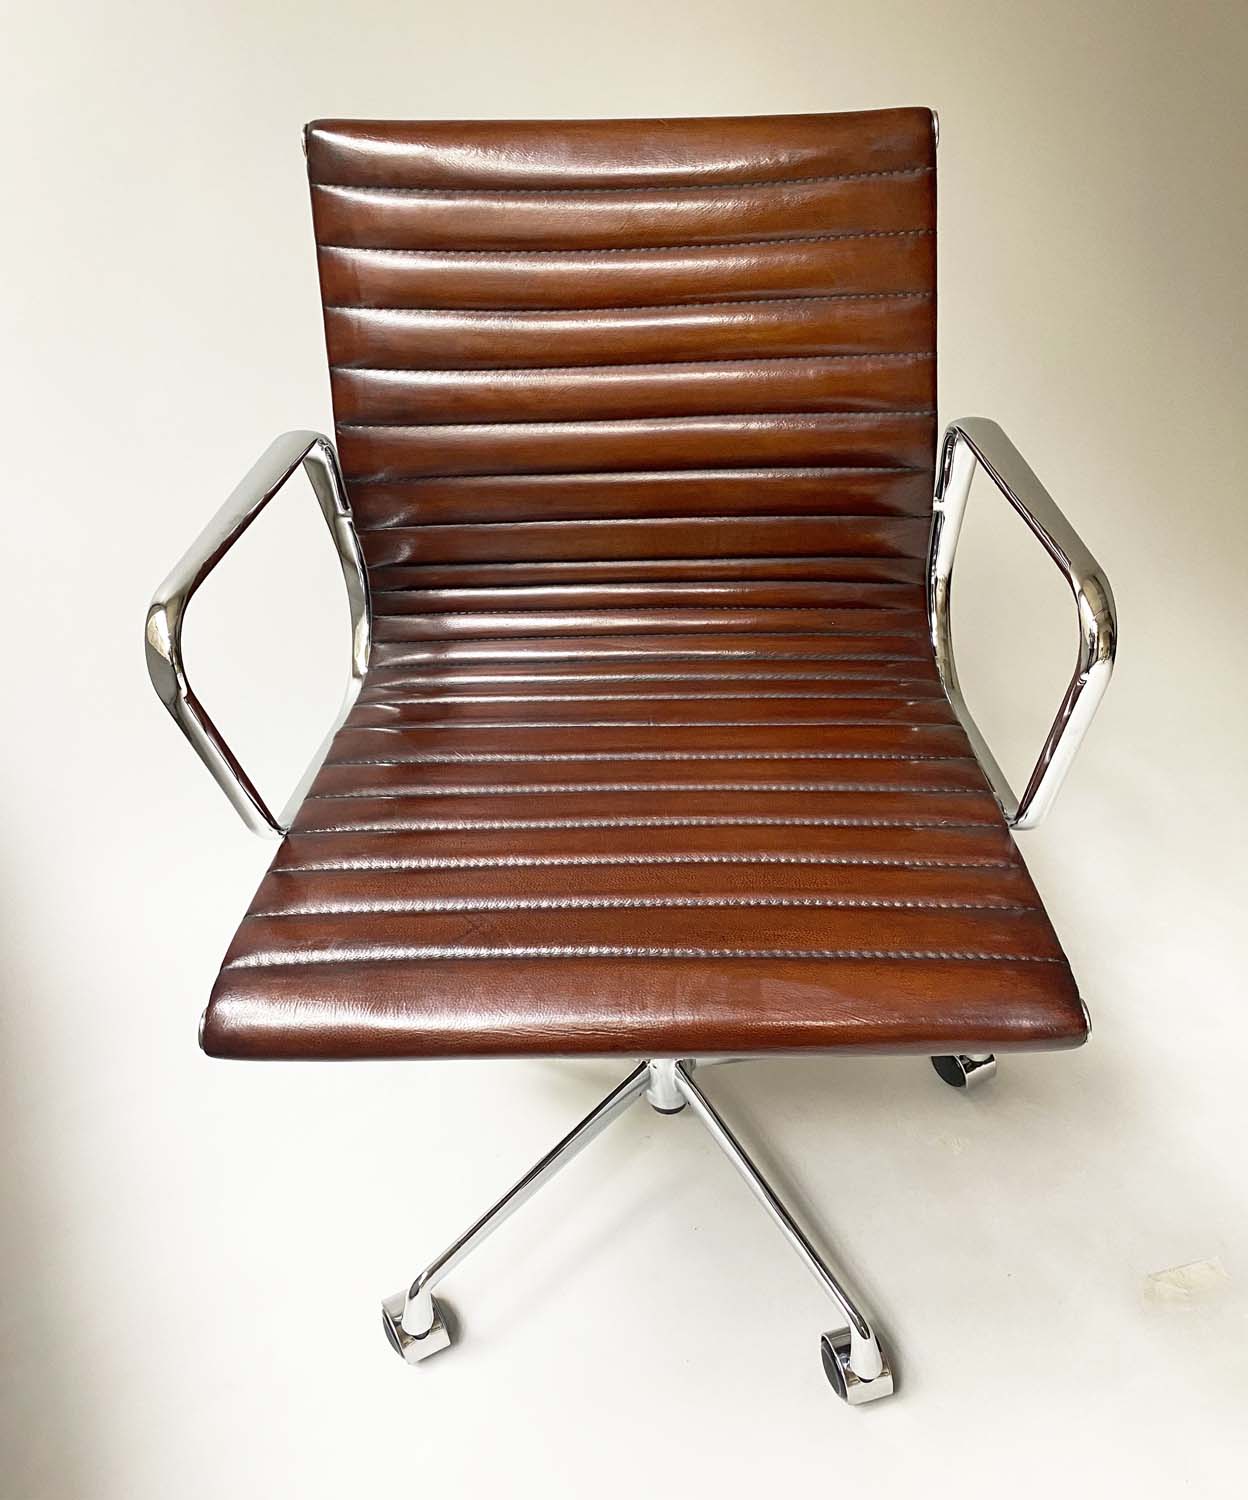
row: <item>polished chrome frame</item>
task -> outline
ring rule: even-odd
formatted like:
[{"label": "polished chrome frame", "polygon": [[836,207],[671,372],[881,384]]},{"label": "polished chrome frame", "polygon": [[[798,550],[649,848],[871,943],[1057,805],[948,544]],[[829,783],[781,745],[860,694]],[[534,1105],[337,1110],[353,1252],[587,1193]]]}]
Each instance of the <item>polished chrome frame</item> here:
[{"label": "polished chrome frame", "polygon": [[[928,565],[928,603],[930,632],[942,683],[1011,827],[1022,830],[1035,827],[1049,810],[1109,682],[1115,658],[1117,625],[1113,595],[1103,570],[1020,453],[996,422],[973,416],[951,423],[944,434],[938,464]],[[1060,568],[1074,594],[1079,624],[1079,648],[1076,668],[1021,796],[1016,795],[969,710],[959,684],[953,652],[951,608],[952,569],[975,468],[982,467]]]},{"label": "polished chrome frame", "polygon": [[[371,614],[367,572],[333,445],[327,437],[312,431],[296,430],[277,437],[255,463],[155,593],[146,618],[145,639],[148,672],[159,697],[251,831],[278,837],[285,833],[329,747],[330,741],[354,702],[368,667],[371,645]],[[280,817],[275,816],[195,695],[188,680],[182,654],[181,639],[186,610],[195,591],[299,467],[305,470],[336,547],[346,587],[351,617],[350,675],[343,704],[324,742],[297,785]]]},{"label": "polished chrome frame", "polygon": [[853,1406],[893,1394],[892,1369],[871,1323],[811,1241],[692,1076],[695,1059],[644,1060],[405,1289],[383,1300],[383,1329],[394,1350],[413,1365],[448,1347],[453,1342],[444,1309],[431,1294],[435,1285],[630,1106],[643,1096],[659,1114],[674,1115],[688,1106],[742,1177],[838,1310],[845,1325],[820,1336],[824,1370],[836,1393]]}]

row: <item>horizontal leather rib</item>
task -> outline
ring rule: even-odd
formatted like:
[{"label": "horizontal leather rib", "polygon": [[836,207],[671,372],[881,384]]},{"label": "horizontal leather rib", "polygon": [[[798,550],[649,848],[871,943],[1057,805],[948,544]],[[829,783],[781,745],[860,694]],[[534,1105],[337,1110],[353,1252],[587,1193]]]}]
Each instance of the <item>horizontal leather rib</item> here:
[{"label": "horizontal leather rib", "polygon": [[993,828],[1000,813],[989,793],[978,791],[849,790],[776,792],[764,786],[746,791],[654,790],[597,792],[591,802],[573,793],[551,792],[537,800],[531,793],[506,794],[479,789],[411,797],[388,791],[383,795],[321,795],[305,800],[293,826],[297,832],[380,831],[389,828],[436,833],[460,829],[471,835],[503,829],[546,832],[554,830],[665,828],[849,828],[872,827],[910,829]]},{"label": "horizontal leather rib", "polygon": [[922,602],[914,588],[904,584],[777,580],[717,582],[572,584],[561,588],[519,585],[508,587],[472,585],[458,588],[373,589],[374,605],[378,614],[484,612],[490,616],[534,610],[561,615],[625,609],[646,613],[670,610],[730,608],[734,610],[867,608],[875,612],[886,610],[922,615]]},{"label": "horizontal leather rib", "polygon": [[694,661],[700,658],[745,661],[837,661],[854,657],[898,661],[928,659],[928,646],[914,633],[869,636],[814,634],[767,635],[759,631],[752,634],[678,634],[526,637],[522,640],[481,640],[379,642],[373,647],[378,668],[433,662],[451,663],[550,662],[634,662],[639,660]]},{"label": "horizontal leather rib", "polygon": [[639,521],[523,522],[393,528],[363,534],[360,541],[370,567],[473,561],[608,561],[623,555],[636,560],[761,555],[774,554],[782,545],[790,555],[846,554],[918,557],[925,553],[930,524],[922,518],[797,516],[793,517],[654,517]]},{"label": "horizontal leather rib", "polygon": [[673,896],[584,896],[518,897],[511,895],[478,898],[459,896],[443,898],[410,895],[386,900],[371,894],[360,902],[338,895],[318,894],[306,903],[285,903],[278,909],[256,909],[251,918],[351,916],[377,917],[491,913],[505,913],[521,917],[528,912],[640,912],[658,910],[677,912],[716,910],[758,913],[771,910],[846,911],[1026,913],[1030,909],[997,899],[984,902],[948,900],[843,898],[823,896],[710,896],[684,894]]},{"label": "horizontal leather rib", "polygon": [[693,662],[643,661],[620,664],[563,662],[555,665],[518,662],[444,667],[436,663],[374,668],[363,684],[359,701],[377,701],[411,692],[508,692],[527,689],[544,692],[595,692],[616,689],[622,692],[727,690],[755,686],[761,691],[779,690],[791,684],[795,690],[869,682],[900,691],[910,684],[924,684],[943,693],[933,659],[920,659],[906,665],[853,658],[835,662],[743,662],[712,659]]},{"label": "horizontal leather rib", "polygon": [[[412,855],[440,860],[487,856],[504,859],[522,849],[525,857],[631,855],[642,860],[665,854],[736,855],[746,852],[791,856],[795,854],[928,859],[1009,858],[1012,847],[1004,828],[990,825],[956,826],[939,822],[860,820],[856,822],[675,822],[627,823],[619,821],[602,828],[565,819],[553,826],[489,826],[482,820],[470,829],[457,819],[451,827],[410,830],[401,842]],[[395,854],[397,827],[378,825],[296,830],[305,857],[357,858]]]},{"label": "horizontal leather rib", "polygon": [[533,189],[512,191],[504,197],[462,188],[447,190],[312,183],[313,220],[318,240],[329,245],[423,249],[616,249],[659,244],[711,244],[818,235],[930,229],[934,215],[933,179],[926,167],[879,175],[863,174],[793,182],[725,186],[716,191],[637,188],[575,195]]},{"label": "horizontal leather rib", "polygon": [[902,463],[917,466],[929,461],[934,437],[934,415],[929,409],[910,412],[730,415],[586,422],[544,422],[417,426],[343,425],[339,428],[339,456],[348,477],[386,478],[401,475],[515,472],[579,472],[592,469],[705,468],[730,448],[747,468],[762,464],[851,464]]},{"label": "horizontal leather rib", "polygon": [[934,279],[934,239],[930,234],[885,238],[775,241],[753,247],[724,246],[574,255],[536,252],[519,257],[488,251],[456,254],[318,246],[322,296],[327,304],[365,307],[492,308],[557,309],[653,305],[661,299],[671,304],[719,301],[723,299],[908,291],[931,292]]},{"label": "horizontal leather rib", "polygon": [[830,468],[807,469],[735,469],[626,473],[457,476],[375,482],[356,480],[351,491],[357,528],[362,531],[414,524],[481,523],[528,520],[643,519],[647,517],[791,514],[871,514],[928,517],[931,505],[931,478],[927,470]]},{"label": "horizontal leather rib", "polygon": [[529,871],[562,871],[565,882],[581,872],[632,872],[640,881],[651,870],[698,872],[730,867],[753,871],[756,882],[770,879],[774,868],[823,871],[823,879],[856,883],[861,871],[924,871],[941,875],[949,871],[1001,872],[1017,865],[1004,850],[983,852],[961,849],[947,853],[918,855],[902,850],[770,850],[652,849],[642,852],[630,849],[601,852],[556,852],[438,851],[422,840],[419,850],[400,850],[390,837],[378,846],[376,834],[369,834],[349,845],[340,839],[313,834],[292,837],[274,859],[273,874],[295,872],[336,875],[343,872],[405,876],[417,873],[493,872],[527,880]]},{"label": "horizontal leather rib", "polygon": [[709,699],[680,697],[615,700],[603,697],[588,702],[549,698],[492,699],[475,701],[449,697],[429,702],[409,699],[358,705],[350,717],[351,726],[441,724],[451,727],[490,723],[521,726],[540,724],[549,726],[610,724],[656,726],[765,724],[773,722],[791,725],[807,723],[825,726],[903,722],[909,725],[955,723],[955,716],[947,701],[941,695],[853,697],[847,694],[817,698],[780,697],[760,698],[722,696]]},{"label": "horizontal leather rib", "polygon": [[474,691],[471,686],[453,685],[448,688],[431,688],[419,681],[371,686],[356,706],[378,710],[400,710],[406,707],[461,709],[479,716],[492,706],[553,705],[563,711],[593,716],[601,705],[633,705],[633,711],[646,704],[717,703],[775,703],[780,713],[791,704],[804,703],[815,713],[814,705],[841,701],[911,703],[921,699],[945,703],[945,696],[938,682],[929,679],[843,678],[834,682],[780,682],[763,686],[759,682],[677,683],[658,681],[627,686],[613,685],[606,691],[587,691],[582,684],[532,682],[521,679]]},{"label": "horizontal leather rib", "polygon": [[756,116],[736,118],[589,121],[421,122],[318,120],[308,126],[305,137],[310,180],[401,187],[467,187],[475,189],[609,189],[789,179],[834,173],[893,170],[935,165],[931,111],[907,108],[863,113]]},{"label": "horizontal leather rib", "polygon": [[643,727],[581,725],[572,736],[566,728],[542,729],[513,725],[492,729],[482,725],[453,727],[421,725],[356,727],[351,723],[338,732],[332,752],[335,758],[395,760],[407,754],[462,751],[466,753],[584,753],[603,751],[611,754],[665,751],[824,751],[832,749],[905,755],[966,753],[966,740],[960,729],[942,725],[887,724],[838,726],[834,743],[827,726],[779,722],[765,725],[699,726],[656,725]]},{"label": "horizontal leather rib", "polygon": [[[647,984],[668,1000],[642,1012],[627,1000],[636,990],[638,968],[596,959],[529,964],[479,960],[466,975],[463,963],[438,961],[422,964],[419,995],[413,996],[410,963],[370,964],[366,982],[351,975],[344,992],[340,965],[327,972],[310,965],[287,971],[230,970],[223,974],[203,1033],[206,1052],[239,1057],[498,1057],[529,1053],[648,1055],[661,1034],[675,1055],[707,1055],[706,1039],[715,1038],[712,1054],[822,1050],[945,1053],[1074,1046],[1084,1035],[1074,983],[1059,965],[925,961],[670,961],[646,960]],[[512,998],[506,1010],[475,1006],[475,995],[505,992]],[[924,999],[934,993],[948,998],[929,1017]],[[602,996],[601,1011],[586,1012],[585,994]],[[333,997],[314,1010],[305,997],[317,993]],[[814,991],[821,997],[818,1006],[800,1003]]]},{"label": "horizontal leather rib", "polygon": [[341,367],[402,368],[418,365],[469,368],[542,366],[549,363],[552,347],[568,365],[750,357],[762,351],[767,357],[879,353],[933,347],[934,305],[928,294],[914,291],[861,297],[832,294],[821,298],[728,302],[669,308],[574,309],[537,311],[452,309],[373,309],[331,305],[324,314],[330,363]]},{"label": "horizontal leather rib", "polygon": [[931,355],[922,352],[854,357],[757,359],[734,362],[500,370],[384,370],[338,369],[331,374],[335,408],[341,422],[395,423],[534,422],[604,420],[737,413],[887,411],[930,407],[935,397]]},{"label": "horizontal leather rib", "polygon": [[856,900],[868,911],[872,902],[959,903],[1041,909],[1033,887],[1021,866],[947,864],[937,867],[872,865],[834,866],[823,863],[626,863],[567,866],[549,864],[425,867],[414,880],[412,871],[380,869],[314,868],[280,861],[262,883],[250,910],[257,915],[278,915],[292,911],[332,911],[374,906],[380,911],[410,903],[510,903],[517,911],[530,902],[657,901],[842,900],[850,910]]},{"label": "horizontal leather rib", "polygon": [[839,859],[910,859],[967,862],[1009,858],[1011,845],[991,826],[917,825],[878,821],[845,826],[834,823],[711,823],[601,826],[560,823],[552,828],[512,825],[413,829],[395,825],[343,826],[300,830],[302,858],[315,865],[328,860],[350,866],[378,860],[393,864],[401,846],[405,859],[439,864],[482,861],[507,864],[521,845],[524,859],[599,862],[608,843],[612,860],[628,856],[641,863],[664,856],[775,855],[835,856]]},{"label": "horizontal leather rib", "polygon": [[713,581],[757,581],[922,583],[926,560],[917,557],[851,556],[813,556],[791,557],[757,556],[679,558],[606,559],[577,561],[481,562],[374,566],[370,571],[371,584],[380,593],[407,588],[481,586],[552,586],[602,582],[651,584],[657,581],[697,577]]},{"label": "horizontal leather rib", "polygon": [[[550,956],[576,958],[581,948],[628,956],[628,949],[642,950],[636,956],[665,956],[660,950],[725,958],[795,951],[830,957],[864,952],[872,957],[964,955],[990,961],[1060,962],[1061,956],[1043,913],[997,910],[874,907],[870,921],[875,948],[862,950],[863,918],[845,908],[774,907],[767,910],[765,941],[760,941],[758,914],[747,907],[717,906],[698,909],[696,940],[690,932],[688,915],[674,908],[583,910],[536,907],[528,910],[353,913],[353,937],[339,961],[382,961],[397,949],[445,950],[428,956],[489,956],[489,949],[554,950]],[[343,945],[332,916],[308,915],[296,917],[251,916],[243,922],[224,964],[283,964],[306,962],[313,955],[332,954]]]},{"label": "horizontal leather rib", "polygon": [[[582,960],[522,966],[502,961],[479,961],[467,976],[461,963],[434,962],[423,965],[420,995],[413,998],[409,963],[371,964],[366,981],[343,994],[341,976],[308,966],[293,972],[226,971],[204,1029],[204,1049],[214,1055],[242,1057],[500,1057],[531,1052],[576,1055],[647,1055],[657,1034],[670,1038],[672,1053],[707,1055],[703,1043],[713,1035],[718,1054],[805,1050],[964,1052],[1073,1046],[1083,1037],[1073,982],[1053,965],[978,965],[936,960],[912,963],[763,961],[646,962],[654,990],[673,998],[643,1016],[626,1002],[636,985],[635,970],[602,961]],[[506,988],[513,1001],[506,1011],[473,1009],[472,996]],[[932,992],[949,1000],[914,1035],[914,1016]],[[319,993],[337,997],[315,1012],[306,1006],[306,996]],[[587,1015],[584,994],[603,995],[602,1014]],[[796,1003],[814,987],[822,999],[817,1008]],[[879,997],[864,1016],[863,992]],[[465,1011],[475,1014],[472,1028],[464,1028]]]},{"label": "horizontal leather rib", "polygon": [[757,681],[746,683],[683,684],[659,681],[626,688],[614,684],[609,691],[579,691],[580,684],[530,682],[519,680],[478,690],[462,685],[431,689],[419,681],[374,687],[363,695],[359,708],[398,709],[407,706],[473,706],[474,713],[493,704],[553,704],[572,712],[596,713],[585,705],[707,702],[730,703],[774,702],[778,704],[832,702],[843,700],[905,702],[926,699],[944,702],[945,696],[938,682],[924,678],[906,679],[842,679],[833,683],[807,682],[782,682],[761,687]]},{"label": "horizontal leather rib", "polygon": [[408,613],[401,606],[406,596],[398,593],[390,599],[397,607],[374,616],[374,639],[379,642],[478,640],[484,637],[516,639],[517,643],[548,637],[553,631],[573,628],[585,637],[652,634],[663,637],[674,633],[730,629],[775,637],[792,632],[819,632],[829,640],[850,637],[873,637],[884,629],[899,633],[920,629],[920,619],[902,608],[874,610],[865,607],[821,610],[814,606],[753,608],[741,606],[678,609],[674,608],[548,612],[533,609],[502,613],[469,611],[436,614]]},{"label": "horizontal leather rib", "polygon": [[794,793],[820,790],[845,794],[855,791],[910,790],[985,791],[982,774],[971,761],[876,761],[816,762],[741,759],[725,760],[510,763],[336,763],[325,767],[318,779],[316,797],[394,796],[428,798],[475,791],[542,798],[554,794],[578,800],[629,787],[635,794],[720,788],[738,793],[786,788]]}]

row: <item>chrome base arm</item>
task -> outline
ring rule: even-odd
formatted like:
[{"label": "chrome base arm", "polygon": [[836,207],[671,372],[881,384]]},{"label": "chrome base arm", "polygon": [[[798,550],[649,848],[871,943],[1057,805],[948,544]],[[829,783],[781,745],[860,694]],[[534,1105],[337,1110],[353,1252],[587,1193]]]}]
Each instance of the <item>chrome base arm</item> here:
[{"label": "chrome base arm", "polygon": [[449,1346],[451,1338],[444,1312],[431,1292],[442,1278],[642,1095],[659,1114],[677,1114],[688,1105],[738,1171],[837,1308],[846,1325],[822,1336],[821,1349],[825,1371],[838,1396],[854,1405],[892,1394],[894,1381],[887,1357],[869,1321],[692,1077],[694,1060],[659,1059],[641,1063],[480,1218],[417,1276],[407,1289],[383,1301],[383,1325],[393,1348],[412,1365]]},{"label": "chrome base arm", "polygon": [[[853,1405],[893,1393],[892,1373],[872,1326],[727,1125],[694,1080],[686,1064],[675,1063],[675,1085],[713,1139],[735,1167],[808,1270],[837,1307],[848,1326],[848,1348],[843,1328],[822,1336],[825,1359],[830,1349],[846,1387],[837,1391]],[[828,1377],[837,1383],[831,1368]]]},{"label": "chrome base arm", "polygon": [[547,1153],[486,1212],[413,1280],[405,1293],[396,1294],[382,1306],[388,1311],[401,1297],[402,1310],[398,1320],[400,1333],[407,1341],[396,1345],[410,1364],[447,1345],[449,1338],[431,1344],[424,1342],[441,1319],[432,1295],[433,1287],[558,1172],[571,1161],[650,1086],[650,1066],[643,1062]]}]

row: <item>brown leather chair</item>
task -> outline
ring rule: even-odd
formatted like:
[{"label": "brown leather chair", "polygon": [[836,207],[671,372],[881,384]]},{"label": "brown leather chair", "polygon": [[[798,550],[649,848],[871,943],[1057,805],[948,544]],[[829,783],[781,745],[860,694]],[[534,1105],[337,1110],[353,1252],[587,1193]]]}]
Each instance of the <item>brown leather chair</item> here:
[{"label": "brown leather chair", "polygon": [[[1115,644],[1112,596],[1095,562],[999,428],[979,418],[953,424],[937,454],[935,355],[936,117],[920,108],[849,114],[605,122],[315,122],[305,133],[338,442],[294,432],[274,442],[158,594],[147,621],[148,660],[157,691],[250,825],[282,840],[226,958],[202,1024],[202,1047],[217,1058],[622,1057],[634,1066],[618,1087],[450,1249],[383,1307],[390,1341],[411,1362],[450,1342],[432,1285],[626,1106],[643,1097],[663,1113],[690,1107],[737,1166],[841,1312],[822,1352],[833,1387],[853,1403],[889,1394],[893,1375],[875,1331],[705,1096],[705,1063],[778,1052],[926,1053],[955,1087],[989,1075],[995,1051],[1076,1047],[1087,1037],[1087,1009],[1010,833],[1043,813],[1109,677]],[[179,654],[182,614],[196,586],[287,478],[306,468],[340,554],[353,611],[353,677],[343,718],[285,817],[272,814],[192,694]],[[975,467],[982,466],[1065,572],[1079,606],[1079,664],[1030,782],[1016,798],[972,722],[956,685],[949,624],[949,577],[961,514]]]}]

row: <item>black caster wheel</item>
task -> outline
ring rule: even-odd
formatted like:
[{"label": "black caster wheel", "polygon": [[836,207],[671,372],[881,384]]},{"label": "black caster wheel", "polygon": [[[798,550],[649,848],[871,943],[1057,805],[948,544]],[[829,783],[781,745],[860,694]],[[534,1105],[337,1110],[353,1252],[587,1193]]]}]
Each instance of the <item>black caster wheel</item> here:
[{"label": "black caster wheel", "polygon": [[433,1320],[427,1332],[419,1336],[412,1335],[403,1328],[401,1321],[407,1300],[407,1291],[400,1291],[382,1302],[384,1332],[393,1349],[408,1363],[414,1364],[450,1346],[452,1341],[444,1310],[436,1299],[431,1298]]},{"label": "black caster wheel", "polygon": [[955,1055],[935,1056],[931,1058],[932,1065],[939,1077],[949,1086],[960,1089],[976,1087],[992,1078],[996,1071],[996,1060],[994,1054],[972,1055]]},{"label": "black caster wheel", "polygon": [[876,1340],[873,1351],[878,1355],[880,1370],[871,1380],[862,1377],[853,1369],[851,1336],[848,1327],[823,1334],[821,1338],[821,1351],[824,1373],[837,1395],[849,1405],[860,1405],[892,1395],[894,1391],[893,1377],[887,1354]]}]

